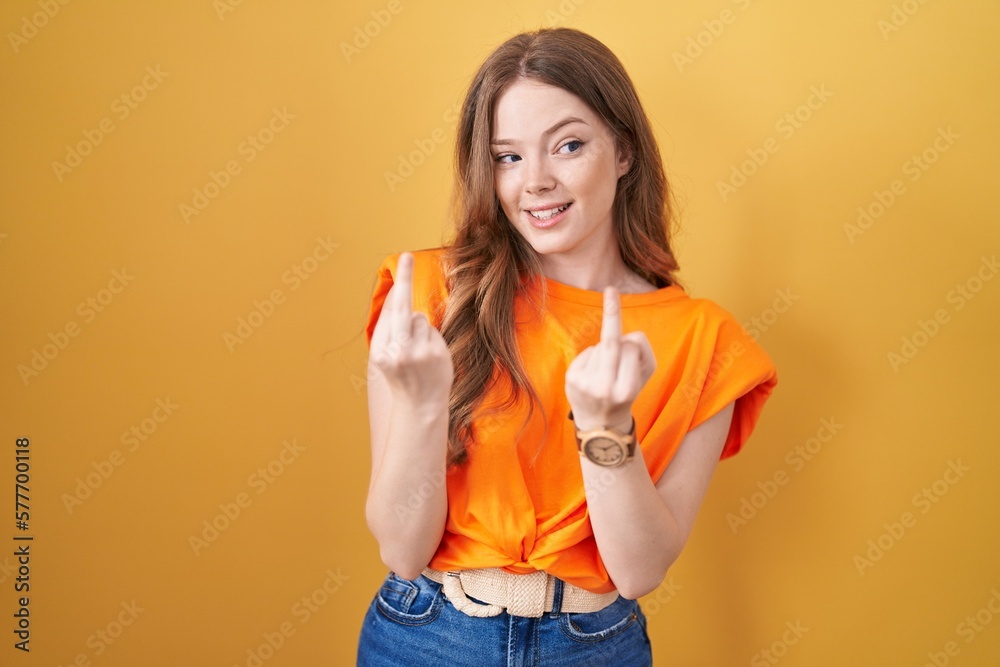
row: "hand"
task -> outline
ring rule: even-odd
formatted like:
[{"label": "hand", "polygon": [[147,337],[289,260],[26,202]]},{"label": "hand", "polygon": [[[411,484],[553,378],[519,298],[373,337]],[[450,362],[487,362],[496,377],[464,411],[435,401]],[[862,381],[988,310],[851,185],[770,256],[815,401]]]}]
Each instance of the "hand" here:
[{"label": "hand", "polygon": [[603,315],[600,342],[584,350],[573,360],[566,372],[565,389],[577,427],[584,430],[606,426],[627,430],[631,424],[632,404],[639,392],[654,372],[656,365],[654,354],[646,336],[641,332],[622,333],[620,300],[616,288],[609,287],[604,290]]},{"label": "hand", "polygon": [[447,408],[454,372],[450,351],[440,332],[432,326],[423,313],[414,313],[412,309],[413,277],[413,257],[411,253],[403,253],[399,260],[394,284],[388,295],[372,336],[370,355],[371,363],[383,374],[395,395],[416,405],[430,404]]}]

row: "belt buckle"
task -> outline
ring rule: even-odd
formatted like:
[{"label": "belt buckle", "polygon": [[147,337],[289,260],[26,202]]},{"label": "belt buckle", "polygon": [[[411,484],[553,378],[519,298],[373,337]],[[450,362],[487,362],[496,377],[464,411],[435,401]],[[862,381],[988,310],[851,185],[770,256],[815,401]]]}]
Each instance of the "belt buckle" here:
[{"label": "belt buckle", "polygon": [[538,618],[542,617],[545,613],[548,573],[544,571],[538,571],[528,574],[517,574],[507,573],[507,592],[505,604],[508,614],[521,617]]}]

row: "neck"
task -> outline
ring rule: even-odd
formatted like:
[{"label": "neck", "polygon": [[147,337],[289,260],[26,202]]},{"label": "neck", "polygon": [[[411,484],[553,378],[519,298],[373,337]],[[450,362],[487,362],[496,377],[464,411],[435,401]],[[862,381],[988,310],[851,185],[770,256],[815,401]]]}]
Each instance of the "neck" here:
[{"label": "neck", "polygon": [[604,253],[600,257],[587,260],[556,255],[540,257],[543,275],[551,280],[581,289],[601,292],[608,286],[613,286],[621,293],[631,293],[655,290],[656,288],[631,271],[625,264],[616,249],[615,253]]}]

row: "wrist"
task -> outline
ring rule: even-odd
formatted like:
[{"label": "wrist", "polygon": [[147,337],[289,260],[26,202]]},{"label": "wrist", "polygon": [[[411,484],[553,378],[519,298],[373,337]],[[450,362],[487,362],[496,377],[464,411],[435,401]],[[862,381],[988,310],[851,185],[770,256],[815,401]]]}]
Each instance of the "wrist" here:
[{"label": "wrist", "polygon": [[634,455],[637,445],[635,433],[635,421],[630,415],[626,426],[616,423],[611,419],[607,422],[590,428],[590,420],[585,418],[583,427],[575,419],[572,410],[568,416],[573,422],[578,450],[582,458],[598,466],[608,468],[617,468],[629,462]]},{"label": "wrist", "polygon": [[439,418],[447,418],[449,408],[447,399],[441,400],[428,399],[416,400],[409,397],[404,397],[394,397],[394,409],[414,420],[425,423],[433,421]]},{"label": "wrist", "polygon": [[578,430],[584,431],[598,429],[606,429],[622,433],[628,433],[632,426],[633,418],[630,411],[621,412],[605,416],[597,416],[584,413],[578,413],[571,411],[570,417]]}]

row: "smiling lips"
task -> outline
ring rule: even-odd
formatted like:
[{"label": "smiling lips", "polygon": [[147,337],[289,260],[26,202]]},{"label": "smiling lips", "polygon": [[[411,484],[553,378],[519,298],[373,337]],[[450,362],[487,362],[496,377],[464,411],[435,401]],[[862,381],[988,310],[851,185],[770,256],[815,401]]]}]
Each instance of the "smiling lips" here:
[{"label": "smiling lips", "polygon": [[558,217],[571,206],[572,202],[559,206],[548,208],[537,208],[526,211],[531,218],[540,222],[549,223],[554,223],[556,218]]}]

